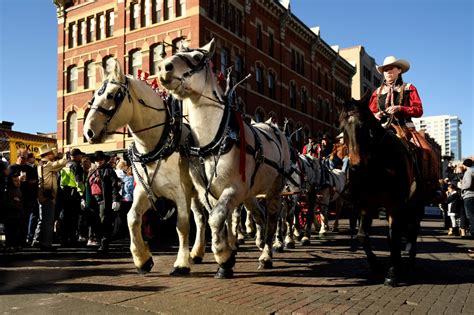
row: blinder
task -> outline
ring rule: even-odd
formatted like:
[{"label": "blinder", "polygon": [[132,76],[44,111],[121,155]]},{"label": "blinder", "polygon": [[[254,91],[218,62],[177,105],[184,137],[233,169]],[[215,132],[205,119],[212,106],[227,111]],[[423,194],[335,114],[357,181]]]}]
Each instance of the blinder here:
[{"label": "blinder", "polygon": [[110,109],[106,109],[100,106],[93,106],[95,98],[93,97],[89,103],[92,109],[96,110],[102,113],[108,117],[108,121],[110,121],[117,111],[124,100],[126,95],[130,96],[128,86],[128,79],[129,78],[125,77],[125,83],[118,82],[114,80],[110,81],[106,79],[101,87],[98,91],[98,95],[100,96],[104,94],[108,84],[109,83],[121,86],[115,94],[116,95],[108,94],[106,99],[113,99],[114,103],[114,107]]}]

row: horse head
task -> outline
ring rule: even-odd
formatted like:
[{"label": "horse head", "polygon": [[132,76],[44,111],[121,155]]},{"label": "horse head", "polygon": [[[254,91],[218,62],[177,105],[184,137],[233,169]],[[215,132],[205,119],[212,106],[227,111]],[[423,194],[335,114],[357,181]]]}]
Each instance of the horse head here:
[{"label": "horse head", "polygon": [[[162,85],[174,95],[178,99],[190,98],[202,95],[208,84],[214,84],[214,79],[210,70],[210,62],[215,50],[215,42],[213,38],[209,43],[202,47],[197,49],[181,48],[174,55],[167,58],[160,62],[158,66],[159,74],[159,78]],[[211,81],[209,78],[211,75]]]},{"label": "horse head", "polygon": [[126,125],[132,114],[132,110],[131,106],[121,106],[125,102],[130,102],[129,78],[124,75],[121,69],[119,62],[115,61],[114,70],[109,74],[99,89],[94,92],[94,96],[89,103],[90,107],[90,111],[84,123],[84,134],[88,142],[92,144],[104,142],[108,135],[113,134],[115,130]]},{"label": "horse head", "polygon": [[377,130],[382,128],[368,107],[370,94],[366,93],[361,100],[357,100],[353,99],[347,102],[342,106],[339,119],[341,128],[344,134],[344,141],[348,147],[349,151],[350,163],[351,167],[358,166],[363,166],[367,164],[374,144],[374,137]]}]

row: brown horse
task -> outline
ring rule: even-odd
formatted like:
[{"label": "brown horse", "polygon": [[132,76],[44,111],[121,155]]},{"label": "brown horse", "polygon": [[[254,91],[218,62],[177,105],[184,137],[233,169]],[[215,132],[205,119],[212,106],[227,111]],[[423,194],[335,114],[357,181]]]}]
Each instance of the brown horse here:
[{"label": "brown horse", "polygon": [[402,264],[401,254],[402,248],[402,237],[406,237],[406,243],[409,256],[409,264],[414,264],[416,253],[416,241],[428,192],[421,182],[414,152],[414,148],[396,136],[394,132],[381,126],[368,107],[368,97],[360,101],[353,100],[347,102],[341,110],[340,123],[344,133],[344,139],[349,148],[350,163],[349,176],[349,190],[355,206],[359,211],[361,217],[358,236],[366,253],[369,264],[372,269],[377,267],[376,257],[371,248],[369,236],[372,219],[382,207],[386,210],[389,224],[388,238],[390,251],[390,258],[389,269],[385,279],[385,285],[396,286],[399,282]]}]

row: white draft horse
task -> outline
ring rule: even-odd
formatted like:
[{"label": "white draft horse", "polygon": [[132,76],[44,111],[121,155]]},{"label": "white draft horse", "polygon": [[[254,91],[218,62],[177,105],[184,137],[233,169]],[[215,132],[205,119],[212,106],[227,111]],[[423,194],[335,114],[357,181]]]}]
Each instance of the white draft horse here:
[{"label": "white draft horse", "polygon": [[[189,132],[177,125],[178,117],[173,117],[172,109],[166,106],[161,97],[145,83],[130,76],[126,76],[122,73],[119,63],[115,60],[115,68],[95,93],[90,103],[90,111],[84,124],[84,134],[90,144],[102,143],[106,140],[107,136],[114,133],[117,129],[127,125],[133,136],[134,142],[129,151],[129,156],[133,165],[134,174],[137,184],[134,191],[134,200],[127,217],[131,240],[130,248],[135,266],[139,272],[144,273],[151,271],[153,264],[152,256],[147,244],[143,241],[141,227],[143,214],[153,206],[152,201],[157,197],[165,197],[175,202],[177,207],[177,230],[179,238],[179,250],[171,275],[187,275],[190,271],[190,257],[197,263],[201,262],[205,252],[205,221],[200,204],[197,198],[193,198],[192,183],[189,173],[188,161],[176,151],[179,138]],[[190,255],[188,246],[189,230],[189,210],[192,206],[197,228],[196,239]],[[175,124],[171,125],[172,120]]]},{"label": "white draft horse", "polygon": [[[268,123],[249,124],[240,120],[240,113],[236,112],[229,98],[233,93],[224,95],[217,83],[209,63],[216,47],[213,40],[205,46],[198,49],[184,49],[165,59],[159,65],[160,83],[176,97],[183,100],[183,106],[187,107],[188,116],[191,132],[188,149],[192,178],[202,203],[209,209],[209,223],[212,233],[212,250],[219,267],[215,278],[229,278],[233,276],[233,266],[235,265],[236,245],[237,215],[233,215],[237,207],[242,203],[252,213],[257,225],[257,234],[256,243],[259,248],[263,248],[259,261],[259,268],[272,268],[272,244],[281,204],[281,193],[290,163],[288,141],[275,125]],[[266,194],[266,211],[258,204],[255,195]]]}]

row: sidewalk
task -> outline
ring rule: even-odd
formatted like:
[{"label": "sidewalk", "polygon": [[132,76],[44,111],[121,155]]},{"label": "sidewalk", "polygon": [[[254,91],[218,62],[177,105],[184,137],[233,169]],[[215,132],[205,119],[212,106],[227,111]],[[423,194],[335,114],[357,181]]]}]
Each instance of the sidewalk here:
[{"label": "sidewalk", "polygon": [[[420,238],[418,266],[416,277],[410,284],[395,288],[389,288],[373,282],[361,249],[355,252],[350,250],[351,241],[347,235],[331,234],[323,241],[313,237],[311,246],[301,247],[298,243],[296,249],[274,254],[274,269],[257,271],[258,250],[250,241],[241,247],[238,255],[234,280],[216,280],[213,276],[217,268],[209,248],[203,264],[193,266],[191,276],[177,278],[169,276],[177,251],[175,246],[154,252],[155,266],[150,274],[143,276],[137,274],[125,244],[119,244],[111,253],[100,255],[87,249],[60,249],[52,253],[41,253],[36,250],[29,250],[14,254],[0,254],[0,314],[74,314],[108,313],[119,314],[167,313],[178,314],[248,314],[289,313],[370,314],[379,312],[383,314],[424,313],[470,314],[474,313],[474,260],[468,256],[468,248],[474,248],[474,241],[445,236],[439,221],[425,221]],[[376,221],[377,228],[373,243],[377,253],[386,264],[387,255],[383,221]],[[341,229],[347,228],[348,222],[342,220]]]}]

